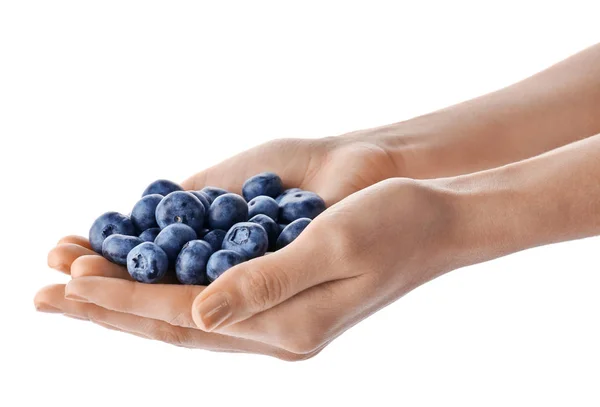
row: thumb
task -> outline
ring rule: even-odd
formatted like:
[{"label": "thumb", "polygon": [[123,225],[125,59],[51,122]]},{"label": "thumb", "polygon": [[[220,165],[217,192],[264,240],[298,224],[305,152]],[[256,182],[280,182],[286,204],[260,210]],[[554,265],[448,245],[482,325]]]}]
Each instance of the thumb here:
[{"label": "thumb", "polygon": [[192,306],[193,320],[199,328],[205,331],[218,330],[234,323],[247,319],[256,314],[271,308],[308,288],[344,276],[337,276],[335,272],[336,267],[330,267],[334,257],[327,250],[321,239],[317,240],[311,237],[310,226],[293,243],[274,253],[242,263],[228,270],[197,296]]}]

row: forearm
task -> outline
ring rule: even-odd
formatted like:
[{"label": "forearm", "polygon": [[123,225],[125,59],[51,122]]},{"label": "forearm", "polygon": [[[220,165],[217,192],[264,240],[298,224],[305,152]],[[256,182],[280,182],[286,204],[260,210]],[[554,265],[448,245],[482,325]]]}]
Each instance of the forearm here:
[{"label": "forearm", "polygon": [[469,175],[437,180],[425,181],[447,192],[456,217],[447,244],[455,245],[456,261],[461,266],[480,262],[536,246],[588,237],[600,234],[600,134],[530,159],[495,169]]},{"label": "forearm", "polygon": [[600,43],[583,51],[533,76],[511,86],[484,96],[420,117],[377,129],[383,146],[395,157],[405,176],[418,179],[444,177],[474,172],[496,167],[531,157],[575,141],[600,133]]}]

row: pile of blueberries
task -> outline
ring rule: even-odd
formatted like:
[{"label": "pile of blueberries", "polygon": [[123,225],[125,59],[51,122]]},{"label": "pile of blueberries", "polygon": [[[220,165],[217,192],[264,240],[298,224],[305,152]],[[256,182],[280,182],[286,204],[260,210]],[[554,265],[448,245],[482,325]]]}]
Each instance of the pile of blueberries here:
[{"label": "pile of blueberries", "polygon": [[173,271],[178,281],[183,284],[208,285],[230,268],[243,262],[283,248],[295,240],[314,218],[325,210],[325,202],[317,194],[297,188],[284,190],[280,177],[272,172],[265,172],[249,178],[242,186],[242,196],[216,187],[206,187],[199,191],[185,191],[176,183],[166,180],[157,180],[148,186],[128,216],[115,212],[108,212],[100,216],[93,224],[88,235],[92,248],[112,262],[126,266],[133,279],[145,283],[156,283]]}]

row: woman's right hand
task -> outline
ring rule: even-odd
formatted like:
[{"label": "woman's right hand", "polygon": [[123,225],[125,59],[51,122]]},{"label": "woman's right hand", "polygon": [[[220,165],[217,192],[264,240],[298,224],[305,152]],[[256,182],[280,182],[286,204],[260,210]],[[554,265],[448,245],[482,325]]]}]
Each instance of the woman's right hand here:
[{"label": "woman's right hand", "polygon": [[[209,185],[221,187],[240,194],[243,182],[251,176],[263,171],[273,171],[280,175],[286,187],[298,187],[318,193],[329,207],[351,194],[384,179],[398,176],[401,172],[401,157],[397,154],[393,155],[377,144],[377,134],[362,132],[363,133],[333,138],[317,139],[283,139],[269,142],[244,152],[187,179],[181,185],[188,190],[198,190]],[[51,250],[48,256],[48,266],[74,277],[99,276],[128,280],[132,280],[125,268],[110,262],[92,250],[87,238],[76,236],[67,236],[59,241],[56,247]],[[64,285],[54,285],[41,289],[36,296],[35,303],[40,311],[59,312],[76,316],[83,312],[96,322],[102,324],[100,319],[90,317],[107,312],[92,304],[81,304],[64,299]],[[194,342],[198,347],[268,354],[285,359],[305,358],[289,352],[257,342],[205,333],[198,331],[195,335],[200,339]],[[161,321],[150,321],[145,325],[152,328],[155,337],[163,339],[161,332],[166,332]],[[131,316],[121,315],[123,319],[129,320]]]}]

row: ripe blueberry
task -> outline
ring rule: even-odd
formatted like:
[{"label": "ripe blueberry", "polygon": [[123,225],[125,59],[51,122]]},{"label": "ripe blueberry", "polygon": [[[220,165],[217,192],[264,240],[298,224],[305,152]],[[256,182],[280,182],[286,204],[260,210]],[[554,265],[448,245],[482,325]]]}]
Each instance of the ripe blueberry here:
[{"label": "ripe blueberry", "polygon": [[271,172],[263,172],[252,177],[245,181],[242,188],[242,193],[247,202],[258,196],[265,195],[274,198],[281,194],[283,191],[283,186],[282,181],[279,176]]},{"label": "ripe blueberry", "polygon": [[117,264],[126,265],[128,253],[135,247],[144,242],[139,237],[116,234],[113,234],[104,240],[102,247],[102,255],[109,260]]},{"label": "ripe blueberry", "polygon": [[145,242],[154,242],[154,241],[159,233],[160,233],[161,229],[157,227],[158,228],[151,228],[146,230],[139,235],[140,239],[141,239]]},{"label": "ripe blueberry", "polygon": [[129,273],[134,280],[144,283],[154,283],[160,280],[167,273],[169,265],[167,254],[156,244],[149,242],[144,242],[131,250],[127,256],[127,268]]},{"label": "ripe blueberry", "polygon": [[119,213],[115,212],[107,212],[96,219],[89,231],[89,241],[94,251],[101,254],[103,241],[112,234],[119,234],[132,236],[137,235],[137,231],[130,218]]},{"label": "ripe blueberry", "polygon": [[236,252],[229,250],[219,250],[211,255],[208,261],[207,266],[207,277],[209,282],[213,282],[215,280],[224,273],[224,272],[232,267],[245,261],[245,257]]},{"label": "ripe blueberry", "polygon": [[209,186],[202,188],[201,192],[205,193],[208,197],[210,200],[211,205],[213,201],[219,196],[228,193],[228,191],[224,189],[216,187]]},{"label": "ripe blueberry", "polygon": [[187,191],[189,192],[198,198],[204,207],[205,211],[205,214],[207,214],[209,209],[212,202],[212,201],[204,192],[200,191]]},{"label": "ripe blueberry", "polygon": [[258,214],[250,219],[249,222],[255,223],[260,225],[264,228],[267,233],[268,239],[268,251],[274,251],[277,239],[280,233],[279,225],[269,217],[263,214]]},{"label": "ripe blueberry", "polygon": [[266,196],[261,195],[252,199],[248,204],[248,212],[249,219],[259,214],[263,214],[269,217],[275,221],[277,221],[279,212],[279,206],[277,202],[273,198]]},{"label": "ripe blueberry", "polygon": [[182,248],[187,242],[197,239],[197,234],[190,226],[180,223],[176,223],[166,227],[159,233],[154,242],[165,251],[171,265],[174,265],[177,257]]},{"label": "ripe blueberry", "polygon": [[172,192],[177,191],[182,191],[183,189],[182,187],[171,181],[162,179],[153,182],[146,188],[141,197],[152,194],[159,194],[165,196]]},{"label": "ripe blueberry", "polygon": [[275,198],[276,202],[280,205],[281,201],[291,194],[298,192],[302,192],[302,189],[298,188],[291,188],[284,191],[284,192]]},{"label": "ripe blueberry", "polygon": [[145,196],[138,201],[131,212],[131,219],[133,223],[139,231],[144,231],[148,229],[158,227],[155,214],[156,212],[156,208],[163,198],[163,196],[158,194],[151,194]]},{"label": "ripe blueberry", "polygon": [[206,265],[210,256],[212,255],[213,251],[210,245],[206,242],[202,240],[193,240],[185,244],[177,258],[175,269],[177,278],[180,283],[190,285],[208,285],[208,280],[206,274]]},{"label": "ripe blueberry", "polygon": [[222,245],[222,243],[226,234],[226,232],[222,230],[219,229],[215,229],[207,233],[202,239],[211,245],[213,251],[217,251],[221,249]]},{"label": "ripe blueberry", "polygon": [[229,230],[230,227],[239,222],[245,222],[248,218],[248,207],[246,201],[239,195],[231,193],[227,193],[217,197],[211,205],[208,215],[208,224],[210,229],[214,229]]},{"label": "ripe blueberry", "polygon": [[278,250],[286,246],[295,240],[301,233],[310,223],[312,219],[306,218],[301,218],[292,222],[284,228],[276,242],[276,249]]},{"label": "ripe blueberry", "polygon": [[223,241],[222,246],[223,250],[231,250],[242,254],[245,258],[250,259],[264,255],[268,247],[269,242],[267,233],[263,227],[258,223],[246,222],[242,222],[234,225],[227,233]]},{"label": "ripe blueberry", "polygon": [[182,223],[187,225],[198,232],[202,230],[204,223],[204,206],[197,197],[190,193],[185,191],[175,191],[164,197],[158,205],[156,209],[156,219],[159,226],[163,229],[171,224]]},{"label": "ripe blueberry", "polygon": [[313,192],[305,191],[291,193],[281,201],[279,205],[280,209],[279,216],[279,220],[284,223],[288,223],[301,218],[306,218],[313,219],[325,210],[325,204],[322,198]]}]

